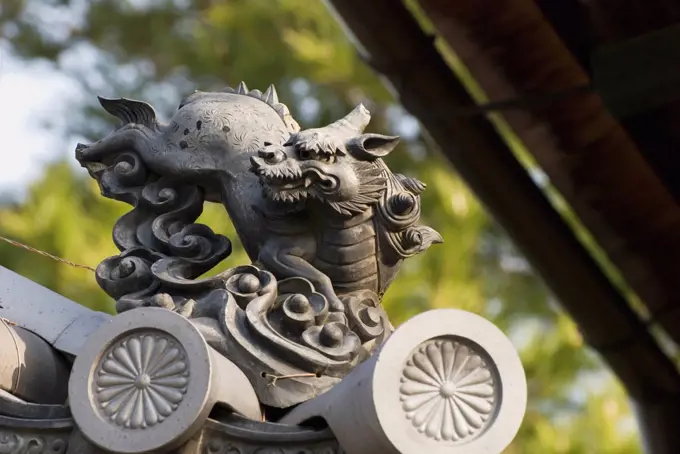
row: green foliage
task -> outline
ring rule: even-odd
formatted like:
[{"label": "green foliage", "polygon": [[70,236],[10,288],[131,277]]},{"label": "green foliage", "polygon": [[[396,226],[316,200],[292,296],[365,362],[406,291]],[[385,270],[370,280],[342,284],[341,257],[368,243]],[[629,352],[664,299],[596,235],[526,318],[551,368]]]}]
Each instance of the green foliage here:
[{"label": "green foliage", "polygon": [[[510,334],[520,351],[528,375],[530,400],[525,424],[507,453],[636,453],[640,451],[635,431],[620,429],[629,418],[629,410],[622,389],[583,344],[575,325],[557,306],[534,273],[447,163],[419,134],[412,134],[403,126],[412,121],[396,104],[376,77],[361,62],[355,50],[321,2],[308,0],[240,0],[146,1],[100,0],[88,3],[82,23],[71,24],[59,33],[49,33],[46,18],[84,2],[36,0],[4,0],[0,13],[0,29],[11,36],[13,50],[25,59],[43,58],[81,82],[90,93],[143,98],[152,101],[165,116],[194,88],[211,89],[245,80],[251,88],[265,89],[272,82],[302,125],[316,125],[335,120],[361,101],[374,113],[373,129],[407,134],[403,144],[388,160],[393,170],[416,176],[429,184],[423,196],[422,221],[440,231],[446,244],[434,246],[425,254],[407,261],[384,301],[396,324],[430,307],[456,307],[484,315]],[[22,204],[0,208],[0,233],[75,262],[96,266],[102,258],[116,253],[110,237],[111,226],[128,206],[102,198],[94,182],[65,162],[50,164]],[[112,310],[111,302],[97,286],[90,272],[55,263],[48,259],[0,244],[0,263],[83,304],[102,310]],[[72,111],[71,131],[96,140],[111,129],[110,120],[91,104]],[[208,205],[201,220],[234,241],[234,254],[216,270],[248,262],[229,221],[220,206]],[[96,60],[66,58],[85,46],[98,50]],[[599,386],[589,385],[594,376]]]}]

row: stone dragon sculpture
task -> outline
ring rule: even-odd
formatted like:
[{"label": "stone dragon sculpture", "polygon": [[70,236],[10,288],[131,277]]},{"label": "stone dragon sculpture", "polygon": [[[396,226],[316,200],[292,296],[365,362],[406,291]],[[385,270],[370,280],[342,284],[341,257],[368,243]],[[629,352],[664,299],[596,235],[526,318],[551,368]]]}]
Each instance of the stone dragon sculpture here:
[{"label": "stone dragon sculpture", "polygon": [[[103,107],[124,124],[109,136],[91,145],[79,145],[75,155],[99,183],[104,195],[135,206],[114,226],[114,240],[122,254],[105,260],[97,269],[98,282],[117,302],[118,312],[141,306],[162,306],[179,312],[195,321],[212,345],[246,371],[263,403],[277,407],[291,406],[328,389],[359,362],[368,357],[393,329],[379,303],[403,260],[443,240],[434,229],[416,224],[420,215],[419,196],[426,186],[414,178],[392,173],[382,159],[396,147],[399,138],[363,132],[371,116],[362,104],[343,118],[325,127],[301,130],[285,106],[279,102],[273,85],[263,93],[240,84],[236,89],[228,88],[221,92],[197,92],[184,99],[169,124],[160,123],[153,108],[147,103],[125,99],[99,99]],[[224,204],[252,264],[231,269],[210,278],[198,278],[231,253],[230,241],[203,225],[195,224],[205,200]],[[265,378],[292,378],[274,387],[264,385]]]},{"label": "stone dragon sculpture", "polygon": [[[113,226],[113,240],[121,253],[103,260],[96,269],[96,281],[116,302],[117,316],[91,310],[0,266],[0,453],[244,453],[388,454],[502,452],[519,430],[527,403],[526,380],[519,356],[503,332],[480,316],[455,309],[435,309],[415,316],[394,330],[380,302],[403,260],[443,240],[433,229],[419,225],[421,181],[391,172],[382,159],[396,147],[399,138],[364,132],[371,114],[361,105],[341,119],[323,127],[301,130],[271,87],[264,93],[241,86],[216,93],[196,93],[184,99],[169,123],[160,123],[150,104],[124,99],[99,99],[104,108],[124,123],[103,140],[76,148],[76,157],[97,181],[103,195],[133,206]],[[223,203],[252,263],[203,276],[232,252],[230,239],[197,222],[206,201]]]},{"label": "stone dragon sculpture", "polygon": [[442,241],[438,233],[428,227],[414,225],[419,216],[418,197],[425,185],[415,179],[393,174],[381,159],[396,146],[399,138],[373,134],[361,134],[371,116],[362,104],[344,118],[326,127],[302,131],[294,134],[282,145],[267,144],[251,159],[253,171],[260,177],[267,201],[282,203],[286,211],[283,216],[275,211],[262,210],[262,217],[268,221],[272,235],[265,243],[258,256],[260,262],[277,276],[302,276],[314,283],[317,289],[328,298],[334,311],[344,311],[344,305],[335,297],[362,290],[374,292],[382,296],[402,259],[425,250],[433,243]]}]

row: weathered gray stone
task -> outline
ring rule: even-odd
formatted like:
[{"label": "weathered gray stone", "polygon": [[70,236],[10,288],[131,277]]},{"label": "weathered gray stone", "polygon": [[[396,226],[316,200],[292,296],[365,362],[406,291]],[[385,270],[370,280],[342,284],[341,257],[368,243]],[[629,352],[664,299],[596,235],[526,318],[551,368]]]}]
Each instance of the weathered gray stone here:
[{"label": "weathered gray stone", "polygon": [[159,308],[139,308],[119,315],[92,334],[76,359],[69,384],[71,410],[80,430],[86,438],[99,447],[118,453],[140,453],[177,448],[200,430],[215,405],[219,403],[249,418],[257,420],[262,418],[259,402],[248,380],[235,365],[209,347],[200,333],[189,320],[176,313]]},{"label": "weathered gray stone", "polygon": [[[0,425],[0,453],[4,442],[12,453],[55,451],[73,453],[308,453],[498,453],[514,438],[526,408],[526,382],[517,354],[499,330],[478,316],[455,310],[438,310],[419,315],[394,331],[380,301],[403,261],[443,240],[435,230],[418,224],[423,182],[391,172],[382,159],[395,148],[399,138],[363,132],[371,117],[362,105],[331,125],[302,131],[272,89],[250,91],[243,85],[217,93],[195,93],[184,100],[168,125],[161,124],[149,104],[124,99],[100,100],[103,107],[125,123],[111,135],[91,145],[79,145],[75,154],[99,184],[103,195],[134,206],[113,228],[113,238],[121,254],[105,259],[96,270],[97,283],[116,301],[117,317],[91,311],[0,267],[0,316],[18,324],[0,329]],[[231,241],[196,222],[206,201],[223,203],[252,262],[206,278],[199,278],[231,253]],[[66,361],[75,357],[68,383],[69,407],[59,404],[64,395],[46,395],[39,385],[50,379],[63,384],[64,372],[41,373],[30,357],[46,364],[63,354]],[[33,346],[17,357],[17,333],[23,333]],[[17,375],[24,365],[37,381],[18,386]],[[33,429],[46,433],[30,439]]]},{"label": "weathered gray stone", "polygon": [[[184,99],[169,123],[160,123],[153,108],[141,101],[100,99],[102,107],[125,123],[117,130],[97,143],[77,146],[76,157],[99,183],[104,195],[134,205],[132,212],[121,218],[114,228],[114,239],[122,254],[103,261],[97,269],[98,282],[117,302],[118,312],[145,305],[165,307],[191,318],[214,318],[220,322],[226,338],[218,339],[210,327],[211,344],[245,370],[263,403],[284,409],[328,390],[383,342],[393,329],[379,302],[404,260],[443,240],[435,230],[418,224],[423,182],[391,172],[383,160],[396,146],[400,138],[364,132],[371,115],[362,104],[340,120],[323,127],[301,131],[271,87],[264,93],[241,86],[216,93],[197,92]],[[205,200],[218,201],[224,205],[253,264],[232,269],[208,279],[195,279],[231,253],[230,241],[196,222]],[[275,378],[282,386],[269,386]]]},{"label": "weathered gray stone", "polygon": [[68,396],[67,387],[70,365],[63,357],[46,342],[33,333],[17,326],[12,326],[7,322],[0,319],[0,390],[4,390],[21,399],[34,403],[52,405],[65,405]]},{"label": "weathered gray stone", "polygon": [[340,454],[344,453],[331,431],[327,429],[317,429],[248,420],[234,415],[220,417],[220,422],[209,420],[204,426],[202,432],[193,438],[179,450],[177,454],[192,454],[196,453],[217,454],[261,454],[265,453],[288,454]]},{"label": "weathered gray stone", "polygon": [[13,418],[0,415],[0,453],[15,454],[62,454],[66,452],[70,435],[73,428],[73,421],[68,419],[36,420]]},{"label": "weathered gray stone", "polygon": [[38,335],[57,349],[65,353],[76,356],[79,348],[92,332],[102,323],[111,319],[110,315],[100,312],[93,311],[62,296],[12,271],[0,266],[0,317],[10,321]]},{"label": "weathered gray stone", "polygon": [[520,360],[511,343],[493,324],[474,314],[454,309],[431,310],[414,317],[398,328],[377,353],[346,376],[342,382],[325,394],[300,405],[285,416],[281,422],[293,425],[302,424],[316,417],[324,417],[347,454],[396,453],[469,454],[502,452],[515,436],[523,419],[527,401],[526,379]]}]

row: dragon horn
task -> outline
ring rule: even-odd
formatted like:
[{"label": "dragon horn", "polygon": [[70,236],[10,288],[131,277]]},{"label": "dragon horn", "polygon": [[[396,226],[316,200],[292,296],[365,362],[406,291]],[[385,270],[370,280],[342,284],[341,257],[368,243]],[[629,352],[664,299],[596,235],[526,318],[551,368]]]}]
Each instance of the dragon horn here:
[{"label": "dragon horn", "polygon": [[328,126],[338,129],[351,131],[352,133],[361,134],[363,131],[370,121],[371,117],[370,113],[363,104],[360,104],[343,118]]}]

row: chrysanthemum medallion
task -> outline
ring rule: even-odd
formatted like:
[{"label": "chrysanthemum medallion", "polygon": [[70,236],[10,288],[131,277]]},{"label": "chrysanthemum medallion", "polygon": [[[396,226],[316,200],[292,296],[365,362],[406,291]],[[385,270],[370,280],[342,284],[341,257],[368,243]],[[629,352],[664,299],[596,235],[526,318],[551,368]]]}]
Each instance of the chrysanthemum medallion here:
[{"label": "chrysanthemum medallion", "polygon": [[405,415],[418,431],[433,439],[451,442],[464,442],[483,432],[493,418],[499,400],[498,389],[494,380],[495,366],[486,361],[484,354],[476,351],[476,346],[455,338],[441,338],[425,342],[413,352],[402,373],[400,392],[400,397]]},{"label": "chrysanthemum medallion", "polygon": [[185,351],[177,341],[167,334],[160,332],[134,333],[119,340],[111,346],[100,361],[93,384],[93,393],[103,416],[119,427],[130,429],[144,429],[160,423],[174,412],[183,400],[189,383],[189,367]]}]

